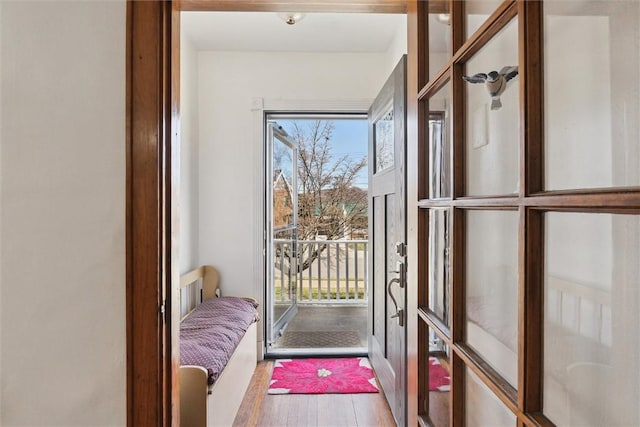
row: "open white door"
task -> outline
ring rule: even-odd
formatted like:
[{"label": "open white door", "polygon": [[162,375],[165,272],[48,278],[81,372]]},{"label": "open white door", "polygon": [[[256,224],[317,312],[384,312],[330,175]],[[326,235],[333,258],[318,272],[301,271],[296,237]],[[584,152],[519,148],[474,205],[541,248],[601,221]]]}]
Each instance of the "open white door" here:
[{"label": "open white door", "polygon": [[285,130],[273,121],[268,121],[266,130],[267,140],[267,174],[266,179],[267,221],[266,228],[267,290],[267,352],[287,325],[297,312],[297,212],[297,146],[289,139]]}]

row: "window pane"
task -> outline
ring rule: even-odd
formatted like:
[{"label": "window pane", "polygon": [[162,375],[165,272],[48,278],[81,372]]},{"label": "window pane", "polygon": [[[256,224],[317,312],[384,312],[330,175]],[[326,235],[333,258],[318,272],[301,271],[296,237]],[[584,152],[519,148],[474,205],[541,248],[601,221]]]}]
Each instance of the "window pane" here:
[{"label": "window pane", "polygon": [[389,110],[374,124],[375,150],[376,155],[375,162],[375,171],[376,173],[394,166],[394,111],[392,105]]},{"label": "window pane", "polygon": [[517,19],[514,19],[472,58],[466,64],[465,76],[467,126],[466,147],[466,195],[497,195],[517,193],[519,186],[519,155],[520,137],[518,55],[518,44]]},{"label": "window pane", "polygon": [[273,256],[274,264],[273,268],[274,292],[274,320],[277,321],[295,300],[296,294],[297,268],[295,252],[295,236],[296,234],[294,229],[284,229],[274,232],[273,243]]},{"label": "window pane", "polygon": [[469,0],[465,3],[466,23],[466,35],[467,39],[471,37],[497,8],[502,2],[502,0]]},{"label": "window pane", "polygon": [[274,138],[273,143],[273,227],[276,228],[293,225],[293,213],[294,205],[293,192],[294,178],[293,174],[294,166],[294,160],[293,156],[294,150],[276,138]]},{"label": "window pane", "polygon": [[640,1],[544,1],[544,69],[545,129],[545,189],[552,190],[633,186],[640,185],[640,80]]},{"label": "window pane", "polygon": [[429,365],[428,369],[429,393],[429,404],[428,415],[434,427],[449,427],[450,389],[449,348],[438,336],[432,329],[427,327],[429,338]]},{"label": "window pane", "polygon": [[433,3],[439,7],[435,12],[429,14],[428,28],[429,34],[429,80],[448,62],[452,54],[450,17],[449,2],[445,2]]},{"label": "window pane", "polygon": [[545,284],[544,359],[544,414],[558,425],[603,426],[640,426],[640,344],[640,217],[631,215],[572,213],[547,213],[545,217]]},{"label": "window pane", "polygon": [[429,309],[435,314],[447,325],[449,325],[449,304],[450,292],[449,288],[450,266],[450,235],[451,217],[449,209],[430,209],[429,216]]},{"label": "window pane", "polygon": [[482,426],[503,427],[501,426],[515,427],[516,423],[516,417],[489,389],[469,368],[466,368],[465,385],[465,417],[467,426]]},{"label": "window pane", "polygon": [[466,216],[466,339],[467,344],[472,348],[513,386],[517,387],[517,367],[518,283],[518,213],[514,211],[467,211]]},{"label": "window pane", "polygon": [[451,196],[451,139],[452,135],[451,128],[451,86],[449,82],[429,99],[429,117],[428,115],[429,133],[430,173],[430,198],[445,198]]}]

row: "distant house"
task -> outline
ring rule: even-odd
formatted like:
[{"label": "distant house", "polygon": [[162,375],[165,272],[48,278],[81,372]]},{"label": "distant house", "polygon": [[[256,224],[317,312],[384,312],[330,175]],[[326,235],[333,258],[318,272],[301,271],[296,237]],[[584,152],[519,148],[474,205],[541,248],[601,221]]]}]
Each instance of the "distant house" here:
[{"label": "distant house", "polygon": [[345,227],[345,238],[354,239],[368,239],[368,217],[367,200],[359,202],[344,202],[343,205],[344,216],[351,216]]},{"label": "distant house", "polygon": [[273,174],[273,225],[275,228],[284,226],[291,223],[294,210],[292,191],[291,185],[281,169],[276,169]]},{"label": "distant house", "polygon": [[330,239],[368,239],[368,222],[367,191],[356,187],[350,187],[345,189],[326,189],[319,195],[303,193],[299,195],[299,215],[301,225],[312,229],[316,239]]}]

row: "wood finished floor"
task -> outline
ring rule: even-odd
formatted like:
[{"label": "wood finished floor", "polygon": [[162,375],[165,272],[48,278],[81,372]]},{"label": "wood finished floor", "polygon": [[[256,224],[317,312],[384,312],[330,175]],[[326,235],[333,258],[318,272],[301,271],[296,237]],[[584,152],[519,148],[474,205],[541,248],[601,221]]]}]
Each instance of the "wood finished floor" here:
[{"label": "wood finished floor", "polygon": [[274,427],[300,427],[323,426],[331,427],[346,426],[371,427],[386,426],[396,426],[388,405],[382,393],[343,394],[299,395],[268,395],[267,391],[273,367],[273,361],[259,362],[248,389],[234,422],[234,426],[242,427],[249,426]]}]

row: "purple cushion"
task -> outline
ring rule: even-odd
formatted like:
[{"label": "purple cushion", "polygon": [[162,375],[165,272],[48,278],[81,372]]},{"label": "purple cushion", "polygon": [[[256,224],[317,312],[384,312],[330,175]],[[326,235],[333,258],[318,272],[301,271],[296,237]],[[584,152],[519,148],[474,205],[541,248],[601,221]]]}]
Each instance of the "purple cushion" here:
[{"label": "purple cushion", "polygon": [[257,304],[238,297],[222,297],[207,300],[200,305],[186,318],[182,321],[180,329],[180,349],[181,365],[196,365],[206,368],[208,372],[208,381],[210,385],[217,380],[244,334],[251,324],[258,320]]}]

